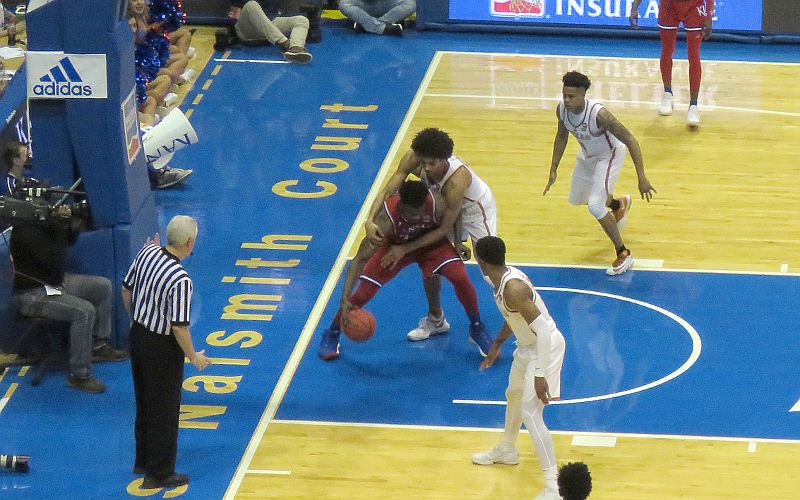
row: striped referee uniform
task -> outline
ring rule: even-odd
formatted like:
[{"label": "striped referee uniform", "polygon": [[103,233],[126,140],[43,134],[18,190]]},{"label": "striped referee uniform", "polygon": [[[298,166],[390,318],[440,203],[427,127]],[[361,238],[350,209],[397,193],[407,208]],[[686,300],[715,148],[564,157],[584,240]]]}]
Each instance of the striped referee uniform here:
[{"label": "striped referee uniform", "polygon": [[172,326],[188,326],[192,293],[192,281],[177,257],[162,247],[150,244],[140,250],[123,281],[123,285],[132,295],[130,343],[131,362],[136,400],[136,420],[135,424],[136,452],[135,468],[158,480],[174,474],[177,450],[177,443],[184,361],[184,354],[172,332]]}]

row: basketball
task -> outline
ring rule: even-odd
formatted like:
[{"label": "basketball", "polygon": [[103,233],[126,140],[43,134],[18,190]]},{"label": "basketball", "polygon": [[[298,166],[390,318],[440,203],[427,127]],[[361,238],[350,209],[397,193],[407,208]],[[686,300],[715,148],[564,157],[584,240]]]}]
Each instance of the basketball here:
[{"label": "basketball", "polygon": [[342,324],[343,330],[346,336],[351,340],[355,342],[365,342],[373,336],[376,328],[376,321],[374,316],[367,309],[355,308],[348,312]]}]

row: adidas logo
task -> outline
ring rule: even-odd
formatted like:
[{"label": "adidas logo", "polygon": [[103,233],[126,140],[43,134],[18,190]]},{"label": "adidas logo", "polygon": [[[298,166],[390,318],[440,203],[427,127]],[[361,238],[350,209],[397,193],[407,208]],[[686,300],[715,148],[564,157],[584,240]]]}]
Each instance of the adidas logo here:
[{"label": "adidas logo", "polygon": [[84,84],[80,75],[72,64],[68,57],[64,57],[44,75],[39,78],[39,82],[33,86],[33,95],[38,96],[58,97],[81,96],[89,97],[93,94],[92,85]]}]

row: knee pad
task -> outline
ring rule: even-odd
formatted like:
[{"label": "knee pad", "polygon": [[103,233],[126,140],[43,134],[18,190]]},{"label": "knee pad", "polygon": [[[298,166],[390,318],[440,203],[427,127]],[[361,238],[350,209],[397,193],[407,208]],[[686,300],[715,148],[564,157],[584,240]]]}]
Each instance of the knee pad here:
[{"label": "knee pad", "polygon": [[591,196],[588,202],[588,210],[596,219],[600,220],[608,214],[608,210],[606,204],[606,197],[599,197]]}]

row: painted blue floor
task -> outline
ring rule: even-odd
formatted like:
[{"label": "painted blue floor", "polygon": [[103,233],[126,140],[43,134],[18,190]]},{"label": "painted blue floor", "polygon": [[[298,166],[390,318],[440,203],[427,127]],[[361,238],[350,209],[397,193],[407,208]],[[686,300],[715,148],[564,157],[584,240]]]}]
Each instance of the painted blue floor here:
[{"label": "painted blue floor", "polygon": [[[436,49],[451,50],[658,57],[657,40],[576,39],[564,37],[423,33],[409,32],[401,39],[357,35],[331,22],[321,45],[311,47],[315,61],[307,66],[226,62],[207,91],[200,89],[217,63],[209,64],[184,102],[201,142],[176,154],[172,165],[196,170],[185,187],[156,193],[162,227],[177,212],[200,220],[198,247],[185,264],[195,281],[192,329],[196,345],[220,360],[198,378],[188,366],[183,405],[197,405],[211,414],[198,420],[207,427],[182,429],[177,467],[194,478],[183,498],[221,498],[260,417]],[[675,380],[648,391],[609,400],[549,407],[547,419],[555,429],[732,436],[800,438],[795,414],[788,413],[800,390],[788,368],[798,364],[798,314],[788,301],[800,292],[797,278],[640,272],[612,281],[597,271],[535,268],[532,272],[538,285],[596,290],[647,301],[678,314],[698,330],[704,346],[697,363]],[[366,345],[344,344],[342,360],[325,364],[315,357],[318,330],[278,413],[279,418],[411,423],[499,427],[503,407],[452,405],[452,399],[501,399],[510,355],[489,371],[477,372],[478,353],[466,340],[466,322],[455,303],[447,303],[454,332],[423,344],[409,344],[403,337],[425,308],[415,272],[409,270],[369,305],[378,317],[380,333]],[[35,389],[15,369],[0,382],[2,394],[14,383],[20,384],[0,416],[0,453],[30,453],[33,471],[27,475],[0,473],[2,498],[122,498],[133,481],[133,394],[128,363],[96,365],[96,374],[110,386],[106,395],[88,395],[65,389],[63,373],[52,373]],[[664,376],[685,361],[692,347],[686,333],[661,314],[614,299],[548,290],[543,294],[570,342],[564,374],[564,398],[580,398],[628,389]],[[706,44],[706,58],[754,60],[800,60],[796,47]],[[272,234],[298,236],[304,248],[268,250],[241,246]],[[357,150],[318,150],[319,136],[360,137]],[[309,192],[336,189],[330,196],[291,199],[273,192],[275,184],[297,180],[284,189]],[[234,50],[231,58],[279,60],[278,51],[270,47]],[[499,325],[481,280],[476,279],[487,324],[496,329]],[[375,112],[331,112],[320,107],[338,103],[354,106],[377,105]],[[324,129],[327,118],[368,125],[366,129]],[[290,279],[290,284],[246,284],[242,277]],[[304,170],[300,164],[313,158],[332,158],[336,162]],[[253,307],[225,310],[234,298]],[[408,312],[389,307],[396,300],[408,301]],[[270,321],[253,321],[253,314],[271,315]],[[327,172],[323,167],[346,164],[346,168]],[[201,92],[204,96],[197,106],[189,106]],[[321,322],[330,321],[330,306]]]},{"label": "painted blue floor", "polygon": [[[677,370],[689,358],[693,348],[692,337],[682,325],[659,311],[612,296],[634,299],[663,309],[686,321],[696,331],[702,345],[696,362],[673,380],[641,392],[603,400],[552,405],[545,414],[548,424],[553,430],[736,437],[800,439],[796,414],[788,413],[800,394],[800,385],[790,368],[800,361],[800,349],[787,339],[795,338],[800,315],[790,301],[800,290],[798,277],[635,271],[618,278],[608,278],[603,270],[535,267],[523,268],[542,289],[542,296],[568,342],[562,379],[562,399],[571,400],[596,397],[629,390],[654,382]],[[479,372],[480,356],[475,346],[467,341],[467,318],[447,284],[442,299],[452,327],[451,333],[417,343],[408,342],[404,337],[426,310],[419,272],[410,267],[383,289],[368,306],[379,322],[377,333],[367,344],[354,344],[343,337],[340,360],[324,363],[308,352],[277,416],[282,419],[297,419],[502,428],[504,406],[451,404],[453,400],[503,400],[513,347],[510,340],[505,346],[503,358],[491,369]],[[478,291],[482,313],[490,331],[498,332],[502,321],[475,265],[467,266]],[[326,311],[326,321],[335,313],[335,303]],[[592,295],[579,291],[600,292],[613,297]],[[787,347],[776,352],[775,345]]]}]

